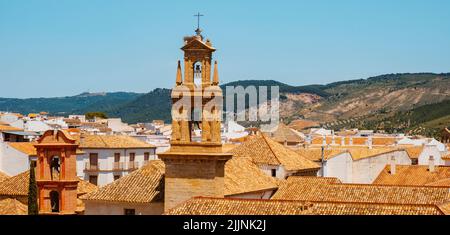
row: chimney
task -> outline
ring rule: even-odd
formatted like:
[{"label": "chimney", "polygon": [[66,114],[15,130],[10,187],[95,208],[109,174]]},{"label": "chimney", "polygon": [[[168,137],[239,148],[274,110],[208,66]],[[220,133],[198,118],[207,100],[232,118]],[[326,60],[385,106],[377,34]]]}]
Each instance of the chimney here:
[{"label": "chimney", "polygon": [[434,156],[430,156],[429,159],[429,172],[433,172],[435,171],[435,167]]},{"label": "chimney", "polygon": [[390,165],[390,173],[391,175],[395,175],[396,173],[396,167],[395,156],[391,156]]}]

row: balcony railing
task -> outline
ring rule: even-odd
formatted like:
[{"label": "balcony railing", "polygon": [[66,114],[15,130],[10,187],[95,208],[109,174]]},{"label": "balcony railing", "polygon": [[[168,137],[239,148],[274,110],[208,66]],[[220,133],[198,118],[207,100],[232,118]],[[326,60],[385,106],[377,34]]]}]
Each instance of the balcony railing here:
[{"label": "balcony railing", "polygon": [[128,163],[128,170],[135,170],[139,168],[139,163],[136,161],[131,161],[129,162]]},{"label": "balcony railing", "polygon": [[99,169],[99,168],[98,164],[92,164],[88,162],[84,164],[86,165],[85,166],[84,170],[87,171],[98,171]]},{"label": "balcony railing", "polygon": [[113,165],[113,170],[124,170],[125,168],[125,164],[122,162],[114,162]]}]

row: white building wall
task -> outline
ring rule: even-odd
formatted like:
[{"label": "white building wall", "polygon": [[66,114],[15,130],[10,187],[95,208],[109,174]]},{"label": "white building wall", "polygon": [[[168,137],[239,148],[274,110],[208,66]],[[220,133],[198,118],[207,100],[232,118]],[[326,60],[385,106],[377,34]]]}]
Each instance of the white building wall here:
[{"label": "white building wall", "polygon": [[[345,152],[327,160],[324,164],[323,169],[325,178],[326,177],[334,177],[338,178],[341,182],[346,183],[347,183],[351,182],[352,176],[352,161],[351,157],[349,153]],[[323,170],[319,170],[320,173]]]},{"label": "white building wall", "polygon": [[[130,153],[135,153],[135,162],[138,162],[138,167],[142,167],[144,164],[144,152],[150,152],[149,160],[157,160],[154,149],[82,149],[84,154],[77,156],[77,175],[81,178],[88,180],[90,175],[97,175],[98,177],[97,182],[98,186],[103,186],[110,183],[114,182],[114,175],[120,175],[121,177],[128,174],[130,171],[125,170],[121,171],[113,171],[114,163],[114,153],[120,153],[120,162],[123,163],[125,169],[127,169],[129,165],[130,157]],[[86,172],[85,169],[86,165],[89,165],[89,157],[91,153],[98,153],[98,163],[99,171],[90,172]]]},{"label": "white building wall", "polygon": [[327,160],[324,165],[324,177],[334,177],[338,178],[341,182],[346,183],[360,183],[369,184],[373,182],[378,176],[385,166],[390,163],[391,156],[395,156],[396,164],[401,165],[411,165],[411,160],[405,151],[395,151],[393,152],[387,153],[379,155],[373,157],[365,158],[358,160],[354,160],[349,153],[343,153],[336,156],[332,158]]},{"label": "white building wall", "polygon": [[29,170],[30,162],[29,156],[21,152],[10,146],[6,143],[4,142],[0,142],[0,171],[10,176],[14,176],[19,174],[25,171]]},{"label": "white building wall", "polygon": [[164,213],[164,203],[160,202],[156,203],[127,203],[109,202],[85,201],[85,215],[124,215],[124,209],[135,209],[136,215],[160,215]]},{"label": "white building wall", "polygon": [[434,158],[434,163],[436,166],[441,165],[445,165],[445,163],[442,159],[441,157],[442,153],[439,150],[437,146],[433,145],[425,145],[421,154],[419,155],[418,160],[418,165],[429,165],[429,160],[430,156],[433,156]]},{"label": "white building wall", "polygon": [[269,176],[273,177],[272,174],[272,170],[273,168],[276,172],[276,174],[275,178],[284,179],[288,176],[288,175],[284,167],[280,165],[261,165],[260,168],[263,172]]},{"label": "white building wall", "polygon": [[383,154],[372,157],[361,159],[362,160],[353,161],[353,175],[351,183],[356,183],[369,184],[373,182],[378,176],[388,163],[390,165],[391,157],[394,156],[397,165],[410,165],[412,164],[411,160],[405,151],[396,151],[392,152]]}]

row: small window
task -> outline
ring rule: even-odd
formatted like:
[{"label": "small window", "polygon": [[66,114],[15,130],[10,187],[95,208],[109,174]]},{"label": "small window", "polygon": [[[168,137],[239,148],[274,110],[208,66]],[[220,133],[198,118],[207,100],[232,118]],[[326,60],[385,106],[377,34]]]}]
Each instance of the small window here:
[{"label": "small window", "polygon": [[272,177],[276,177],[276,169],[271,169],[271,173]]},{"label": "small window", "polygon": [[98,181],[98,176],[94,175],[90,175],[89,178],[89,182],[92,184],[97,185]]},{"label": "small window", "polygon": [[124,215],[135,215],[135,209],[124,209]]},{"label": "small window", "polygon": [[114,162],[120,162],[120,153],[114,153]]},{"label": "small window", "polygon": [[114,175],[114,181],[119,179],[120,177],[120,175]]},{"label": "small window", "polygon": [[149,159],[150,153],[148,152],[144,152],[144,161],[148,161]]},{"label": "small window", "polygon": [[129,160],[130,162],[134,162],[135,160],[135,153],[130,153],[129,156],[130,157]]}]

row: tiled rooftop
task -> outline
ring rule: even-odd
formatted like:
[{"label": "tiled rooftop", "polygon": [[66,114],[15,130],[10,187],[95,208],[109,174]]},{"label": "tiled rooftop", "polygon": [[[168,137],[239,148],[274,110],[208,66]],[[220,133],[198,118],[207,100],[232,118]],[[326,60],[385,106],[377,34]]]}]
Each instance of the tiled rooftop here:
[{"label": "tiled rooftop", "polygon": [[[388,164],[373,183],[374,184],[397,185],[429,185],[438,184],[441,186],[450,186],[450,166],[436,166],[434,172],[430,172],[428,165],[395,165],[395,174],[391,174],[391,168]],[[446,185],[443,183],[445,182],[449,183]]]},{"label": "tiled rooftop", "polygon": [[331,202],[295,201],[273,200],[231,199],[196,197],[185,202],[169,211],[167,214],[174,215],[443,215],[444,213],[437,205],[416,205],[394,204],[347,202]]},{"label": "tiled rooftop", "polygon": [[251,158],[254,163],[258,165],[280,165],[284,166],[286,170],[291,171],[302,170],[306,170],[320,168],[318,164],[300,155],[294,151],[265,136],[266,135],[261,134],[243,143],[239,146],[231,150],[230,153],[237,157],[246,157]]}]

